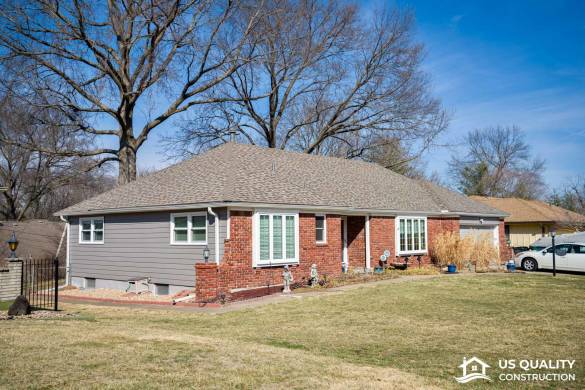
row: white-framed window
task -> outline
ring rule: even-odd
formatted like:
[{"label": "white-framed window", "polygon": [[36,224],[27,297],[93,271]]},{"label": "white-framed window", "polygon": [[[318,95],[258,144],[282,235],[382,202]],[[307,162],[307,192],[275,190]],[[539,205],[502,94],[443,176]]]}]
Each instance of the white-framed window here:
[{"label": "white-framed window", "polygon": [[84,244],[104,244],[104,217],[92,217],[90,218],[79,218],[79,243]]},{"label": "white-framed window", "polygon": [[423,254],[427,253],[427,217],[396,217],[396,243],[397,255],[408,254]]},{"label": "white-framed window", "polygon": [[256,211],[253,215],[253,266],[264,266],[288,264],[298,264],[299,260],[299,218],[298,213],[274,211]]},{"label": "white-framed window", "polygon": [[321,244],[323,244],[327,242],[326,222],[326,215],[324,214],[315,214],[315,225],[316,243]]},{"label": "white-framed window", "polygon": [[181,213],[171,214],[170,241],[171,245],[207,245],[207,233],[208,227],[207,216],[207,212],[203,211],[204,212]]}]

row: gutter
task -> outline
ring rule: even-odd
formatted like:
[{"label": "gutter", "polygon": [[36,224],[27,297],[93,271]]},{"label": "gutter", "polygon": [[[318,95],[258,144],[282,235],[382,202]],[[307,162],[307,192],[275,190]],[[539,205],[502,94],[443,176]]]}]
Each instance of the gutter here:
[{"label": "gutter", "polygon": [[210,206],[207,209],[210,214],[214,217],[215,239],[215,261],[218,266],[220,262],[219,243],[219,220],[218,215],[214,212]]},{"label": "gutter", "polygon": [[232,209],[253,209],[257,208],[274,209],[285,209],[310,212],[311,213],[320,212],[337,213],[347,215],[363,215],[396,216],[408,214],[414,216],[448,217],[449,216],[472,216],[495,217],[502,218],[510,215],[505,213],[484,213],[460,212],[445,210],[438,211],[434,210],[413,211],[393,209],[377,209],[334,206],[296,205],[292,204],[270,203],[242,202],[219,201],[217,202],[210,202],[167,205],[159,205],[134,207],[99,209],[91,209],[69,212],[63,210],[54,214],[55,216],[92,215],[146,212],[185,210],[215,207],[229,207]]},{"label": "gutter", "polygon": [[[60,218],[62,221],[66,223],[66,227],[64,231],[64,234],[66,230],[66,234],[67,238],[66,247],[66,269],[65,286],[68,286],[70,283],[70,244],[69,246],[70,240],[70,224],[67,218],[61,215]],[[59,247],[57,254],[59,253],[61,245],[61,243],[60,242]]]}]

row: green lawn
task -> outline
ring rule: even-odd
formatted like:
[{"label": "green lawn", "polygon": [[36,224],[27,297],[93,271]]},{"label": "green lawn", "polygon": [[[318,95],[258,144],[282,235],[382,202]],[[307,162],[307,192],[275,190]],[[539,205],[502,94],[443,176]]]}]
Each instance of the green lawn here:
[{"label": "green lawn", "polygon": [[[452,378],[461,375],[458,366],[464,356],[478,356],[493,367],[488,373],[494,380],[499,376],[498,359],[577,359],[573,372],[578,382],[542,383],[538,387],[585,388],[585,276],[517,275],[482,275],[474,277],[445,277],[362,288],[341,293],[310,297],[224,314],[203,314],[172,311],[65,305],[65,309],[82,313],[80,318],[63,320],[0,321],[0,384],[9,387],[108,387],[143,388],[166,387],[219,388],[453,388],[461,386]],[[495,381],[488,384],[476,382],[465,386],[472,388],[522,388],[526,383],[504,383]]]},{"label": "green lawn", "polygon": [[8,310],[13,301],[0,301],[0,312],[4,312]]}]

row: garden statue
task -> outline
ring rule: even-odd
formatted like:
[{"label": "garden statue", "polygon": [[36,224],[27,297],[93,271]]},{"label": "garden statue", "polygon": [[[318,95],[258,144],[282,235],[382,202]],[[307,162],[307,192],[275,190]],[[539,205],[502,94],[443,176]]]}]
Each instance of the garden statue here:
[{"label": "garden statue", "polygon": [[288,264],[284,266],[283,278],[284,286],[283,293],[287,294],[291,293],[290,285],[294,280],[293,276],[290,270],[289,269]]},{"label": "garden statue", "polygon": [[311,287],[313,287],[318,284],[319,280],[319,278],[316,264],[312,264],[310,274],[310,283]]}]

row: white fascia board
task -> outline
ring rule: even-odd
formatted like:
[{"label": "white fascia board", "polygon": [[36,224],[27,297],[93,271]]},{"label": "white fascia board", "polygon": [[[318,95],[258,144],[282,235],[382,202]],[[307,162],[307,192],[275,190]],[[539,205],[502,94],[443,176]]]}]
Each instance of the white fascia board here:
[{"label": "white fascia board", "polygon": [[322,213],[352,215],[391,216],[403,215],[406,214],[415,216],[444,217],[471,216],[498,217],[504,217],[507,215],[497,214],[467,213],[459,212],[432,211],[428,210],[419,211],[405,210],[377,209],[368,209],[338,206],[295,205],[291,204],[238,202],[221,201],[217,202],[196,203],[188,204],[162,205],[108,209],[91,209],[70,213],[55,213],[56,216],[77,216],[95,214],[114,214],[165,211],[171,211],[199,209],[205,209],[209,207],[229,207],[233,210],[253,210],[258,208],[267,209],[272,209],[295,210],[310,213]]}]

